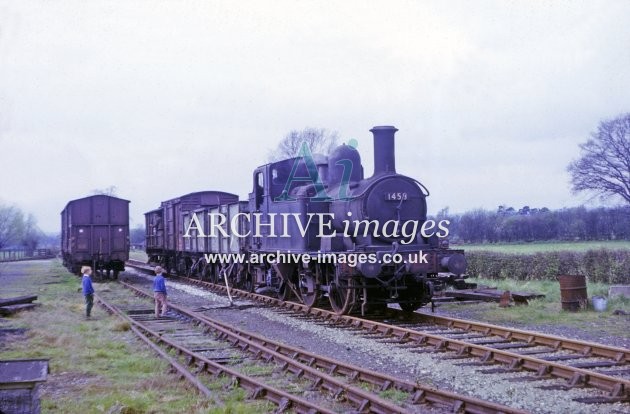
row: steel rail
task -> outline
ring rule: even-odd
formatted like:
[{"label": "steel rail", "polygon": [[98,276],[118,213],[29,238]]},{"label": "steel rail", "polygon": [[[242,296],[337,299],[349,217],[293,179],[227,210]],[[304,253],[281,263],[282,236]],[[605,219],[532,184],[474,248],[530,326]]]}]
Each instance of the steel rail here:
[{"label": "steel rail", "polygon": [[[475,398],[437,389],[417,383],[403,380],[384,374],[379,373],[319,355],[272,340],[253,333],[240,330],[204,315],[181,306],[170,303],[170,307],[191,318],[199,320],[208,328],[230,338],[230,342],[241,347],[248,347],[256,352],[266,352],[270,350],[288,357],[290,361],[297,361],[309,367],[314,367],[324,370],[330,374],[342,375],[351,380],[359,380],[368,382],[378,387],[383,391],[392,388],[410,393],[412,403],[428,402],[445,406],[454,412],[483,414],[484,413],[506,413],[523,414],[525,411],[486,401]],[[145,297],[151,297],[148,293],[132,285],[121,281],[122,285]]]},{"label": "steel rail", "polygon": [[486,335],[495,335],[503,338],[517,341],[521,341],[531,344],[545,346],[558,350],[566,350],[579,353],[585,356],[601,357],[610,359],[621,365],[621,364],[630,363],[630,350],[586,341],[577,340],[530,331],[513,328],[499,326],[491,324],[449,317],[424,314],[425,313],[414,313],[414,318],[432,323],[436,325],[441,325],[451,329],[460,329],[466,331],[480,332]]},{"label": "steel rail", "polygon": [[[538,377],[555,377],[566,380],[569,387],[586,386],[591,386],[609,393],[609,401],[630,402],[630,381],[616,377],[537,358],[529,355],[523,355],[505,350],[494,348],[415,330],[396,326],[346,315],[338,315],[334,312],[318,308],[313,308],[293,302],[285,302],[275,298],[231,288],[232,293],[240,297],[258,301],[269,305],[283,308],[340,324],[366,330],[373,333],[378,333],[384,338],[393,338],[408,345],[425,346],[433,346],[436,351],[454,351],[460,356],[471,356],[480,358],[482,362],[494,362],[506,365],[511,369],[520,369],[535,372]],[[189,282],[220,292],[226,291],[224,286],[189,278],[181,278]],[[560,337],[558,343],[562,342]]]},{"label": "steel rail", "polygon": [[[407,413],[408,411],[401,407],[350,384],[345,383],[333,377],[299,361],[294,359],[290,356],[284,355],[240,336],[232,334],[229,330],[220,327],[195,312],[169,302],[169,307],[203,324],[208,328],[224,336],[223,338],[234,346],[254,354],[257,358],[261,358],[268,362],[273,361],[282,365],[284,369],[289,370],[298,377],[305,377],[312,381],[314,385],[332,392],[335,396],[345,395],[346,399],[358,407],[358,412],[367,411],[377,413]],[[124,286],[132,290],[137,294],[148,298],[152,295],[124,282],[120,282]]]},{"label": "steel rail", "polygon": [[96,293],[94,295],[98,303],[105,308],[108,313],[115,315],[127,322],[130,323],[130,329],[155,352],[169,363],[181,376],[187,380],[197,388],[201,394],[208,398],[212,396],[212,392],[188,370],[165,352],[137,328],[134,321],[127,317],[115,307],[104,300]]},{"label": "steel rail", "polygon": [[[278,405],[279,412],[292,408],[301,413],[313,414],[317,413],[328,414],[334,414],[334,412],[320,407],[306,400],[260,382],[211,360],[176,343],[165,338],[159,333],[152,330],[143,324],[125,315],[113,305],[107,303],[101,298],[96,296],[99,302],[104,305],[107,309],[131,324],[135,332],[141,330],[154,337],[156,342],[163,343],[169,348],[176,349],[178,353],[187,355],[189,365],[196,364],[200,372],[205,371],[217,377],[224,375],[231,377],[233,383],[249,391],[252,398],[258,398],[262,397]],[[205,387],[192,373],[175,361],[175,367],[179,366],[183,371],[177,370],[198,388]],[[140,336],[146,343],[151,343],[153,349],[158,348],[152,341],[140,332]],[[162,355],[164,351],[160,350]]]}]

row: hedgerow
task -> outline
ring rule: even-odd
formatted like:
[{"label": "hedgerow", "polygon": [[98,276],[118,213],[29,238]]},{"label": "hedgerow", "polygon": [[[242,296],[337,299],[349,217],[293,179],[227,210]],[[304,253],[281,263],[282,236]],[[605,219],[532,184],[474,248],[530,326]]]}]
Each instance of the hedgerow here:
[{"label": "hedgerow", "polygon": [[560,251],[541,252],[532,254],[512,254],[487,251],[479,251],[465,252],[468,263],[468,276],[496,279],[537,280],[555,280],[558,275],[565,274],[585,275],[588,281],[612,284],[630,283],[630,250],[597,249],[584,252]]}]

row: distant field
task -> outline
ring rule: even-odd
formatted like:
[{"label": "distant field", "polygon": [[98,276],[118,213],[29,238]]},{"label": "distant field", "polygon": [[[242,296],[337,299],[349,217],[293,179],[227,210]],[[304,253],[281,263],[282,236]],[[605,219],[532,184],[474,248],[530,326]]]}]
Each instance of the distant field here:
[{"label": "distant field", "polygon": [[147,256],[144,250],[131,250],[129,255],[130,259],[146,262],[148,257]]},{"label": "distant field", "polygon": [[528,254],[540,252],[565,251],[584,252],[590,250],[605,248],[615,250],[621,249],[630,250],[630,241],[590,241],[588,242],[539,242],[516,244],[475,244],[453,245],[450,247],[472,251],[490,251],[504,253]]},{"label": "distant field", "polygon": [[[630,250],[630,241],[593,241],[589,242],[540,242],[516,244],[456,244],[451,245],[452,248],[470,251],[490,251],[504,253],[528,254],[540,252],[565,251],[584,252],[590,250],[604,248],[614,250]],[[142,250],[130,250],[130,258],[133,259],[147,262],[147,254]]]}]

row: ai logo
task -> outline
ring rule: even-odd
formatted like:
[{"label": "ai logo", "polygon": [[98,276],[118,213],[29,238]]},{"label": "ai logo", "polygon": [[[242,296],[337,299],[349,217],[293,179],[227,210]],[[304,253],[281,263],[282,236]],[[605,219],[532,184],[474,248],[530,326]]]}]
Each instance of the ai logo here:
[{"label": "ai logo", "polygon": [[[338,160],[335,164],[343,167],[343,172],[341,180],[339,184],[337,196],[334,198],[327,193],[325,186],[320,177],[311,151],[307,143],[302,142],[298,155],[294,162],[293,166],[281,195],[275,198],[274,201],[295,201],[297,200],[289,195],[289,191],[295,182],[306,183],[311,183],[317,193],[309,200],[315,202],[321,202],[330,201],[334,199],[341,200],[347,200],[352,198],[349,193],[349,184],[353,166],[352,160],[348,159],[344,159]],[[301,162],[306,168],[307,176],[297,176]],[[356,140],[352,139],[348,145],[355,149],[358,144]],[[330,188],[338,183],[328,183]]]}]

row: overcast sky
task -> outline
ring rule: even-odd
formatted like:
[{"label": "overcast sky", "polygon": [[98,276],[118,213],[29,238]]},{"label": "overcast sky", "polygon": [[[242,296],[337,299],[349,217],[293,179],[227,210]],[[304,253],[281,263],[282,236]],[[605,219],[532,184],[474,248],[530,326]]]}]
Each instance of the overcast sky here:
[{"label": "overcast sky", "polygon": [[454,213],[480,207],[494,209],[499,205],[563,208],[588,203],[588,196],[572,196],[566,167],[600,121],[630,110],[630,1],[549,2],[527,1],[251,1],[0,1],[0,203],[16,205],[36,217],[42,230],[59,232],[59,214],[69,200],[91,195],[94,189],[116,186],[118,196],[130,200],[131,227],[143,223],[143,213],[157,207],[162,200],[200,190],[224,190],[245,198],[251,187],[252,170],[265,162],[268,153],[288,131],[309,126],[338,131],[342,141],[357,139],[367,176],[373,170],[371,126],[394,125],[399,129],[396,143],[397,171],[422,181],[432,193],[428,200],[431,214],[448,205]]}]

